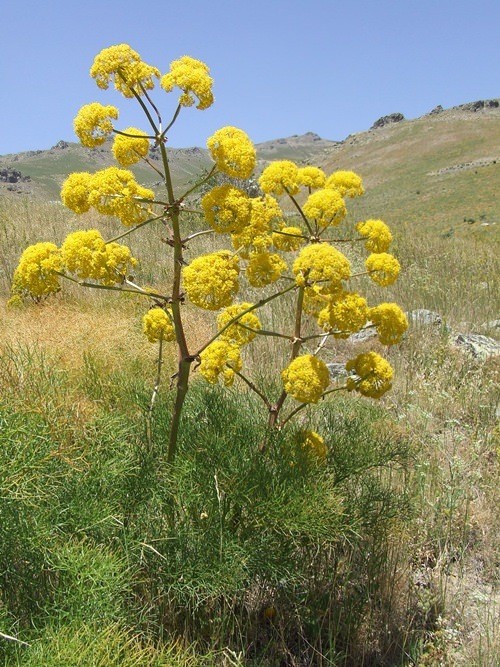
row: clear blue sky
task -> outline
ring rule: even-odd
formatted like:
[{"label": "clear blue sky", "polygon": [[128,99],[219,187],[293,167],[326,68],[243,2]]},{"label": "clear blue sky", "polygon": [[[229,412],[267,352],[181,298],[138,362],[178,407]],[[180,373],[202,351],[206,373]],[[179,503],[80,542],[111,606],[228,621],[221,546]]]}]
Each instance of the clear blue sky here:
[{"label": "clear blue sky", "polygon": [[[379,116],[398,111],[410,119],[424,114],[438,104],[448,107],[473,100],[500,96],[500,2],[496,0],[180,0],[118,0],[16,1],[3,0],[0,15],[0,154],[52,147],[60,139],[73,140],[72,119],[82,105],[95,100],[120,107],[122,125],[144,124],[133,103],[108,91],[100,91],[88,74],[93,58],[103,47],[127,42],[147,61],[166,73],[171,61],[186,54],[207,62],[215,82],[216,105],[205,111],[186,109],[169,136],[171,146],[204,146],[207,137],[223,125],[235,125],[245,130],[255,142],[313,131],[328,139],[344,139],[348,134],[367,129]],[[155,97],[167,118],[174,110],[177,98],[158,89]]]}]

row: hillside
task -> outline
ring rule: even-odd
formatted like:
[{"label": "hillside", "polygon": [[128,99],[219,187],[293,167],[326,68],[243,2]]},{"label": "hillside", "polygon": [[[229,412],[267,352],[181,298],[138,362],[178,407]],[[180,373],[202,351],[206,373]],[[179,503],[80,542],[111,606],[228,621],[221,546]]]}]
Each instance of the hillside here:
[{"label": "hillside", "polygon": [[[466,104],[446,110],[438,107],[428,114],[413,120],[405,120],[401,114],[392,114],[376,121],[370,130],[351,135],[341,142],[323,139],[313,132],[256,144],[260,167],[273,159],[290,159],[302,164],[317,164],[329,172],[338,169],[351,169],[361,174],[366,185],[367,195],[349,207],[355,217],[382,216],[391,224],[417,224],[438,234],[496,237],[500,218],[500,210],[494,196],[500,185],[500,109],[498,100]],[[90,151],[76,143],[61,141],[50,149],[0,156],[0,194],[14,194],[53,200],[58,200],[61,183],[72,171],[93,171],[114,163],[108,145]],[[199,173],[205,171],[211,162],[206,150],[199,148],[169,149],[175,185],[181,187],[191,184]],[[134,167],[137,178],[150,188],[159,185],[158,176],[147,166]],[[153,151],[150,158],[154,165],[157,156]]]}]

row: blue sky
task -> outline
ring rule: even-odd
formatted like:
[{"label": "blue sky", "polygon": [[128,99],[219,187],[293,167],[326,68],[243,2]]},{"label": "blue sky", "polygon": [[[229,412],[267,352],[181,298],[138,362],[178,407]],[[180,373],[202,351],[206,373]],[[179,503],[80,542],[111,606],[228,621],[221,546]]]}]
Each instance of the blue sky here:
[{"label": "blue sky", "polygon": [[[144,124],[133,103],[112,92],[99,90],[87,73],[96,54],[104,47],[123,42],[130,44],[144,60],[166,72],[171,61],[186,54],[207,62],[215,82],[216,105],[205,111],[186,109],[168,136],[171,146],[204,146],[207,137],[223,125],[235,125],[245,130],[255,142],[313,131],[328,139],[343,139],[349,134],[367,129],[379,116],[400,111],[408,118],[420,116],[439,104],[447,107],[474,100],[500,96],[500,60],[498,42],[500,27],[500,2],[496,0],[248,0],[144,0],[25,1],[20,3],[3,1],[0,16],[0,154],[52,147],[59,139],[74,140],[72,120],[81,105],[94,101],[120,106],[120,126]],[[158,89],[154,95],[166,119],[173,112],[177,98]]]}]

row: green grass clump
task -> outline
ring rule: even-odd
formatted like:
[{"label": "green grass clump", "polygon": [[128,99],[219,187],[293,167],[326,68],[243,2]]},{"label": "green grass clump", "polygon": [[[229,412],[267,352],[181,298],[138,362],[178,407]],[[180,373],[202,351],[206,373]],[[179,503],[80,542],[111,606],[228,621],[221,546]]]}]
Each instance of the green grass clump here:
[{"label": "green grass clump", "polygon": [[[85,418],[73,419],[71,401],[75,378],[53,365],[51,358],[10,348],[0,361],[3,399],[0,405],[0,605],[1,631],[30,645],[3,640],[5,664],[176,664],[171,641],[178,638],[197,647],[197,656],[209,656],[207,664],[223,664],[224,655],[243,656],[253,664],[270,664],[292,654],[298,660],[318,652],[339,656],[356,655],[356,639],[384,595],[380,568],[391,548],[391,538],[409,515],[408,499],[400,484],[408,458],[408,444],[376,426],[384,411],[362,400],[348,415],[342,402],[325,403],[317,415],[329,446],[328,462],[322,464],[301,449],[294,429],[284,429],[270,440],[253,397],[239,392],[227,392],[195,383],[182,425],[179,457],[174,466],[165,465],[162,443],[168,432],[168,399],[156,407],[152,448],[148,448],[140,415],[147,398],[143,387],[136,386],[135,399],[121,400],[119,391],[109,403],[97,390],[96,376],[104,379],[97,363],[88,382],[88,366],[83,366],[78,386],[97,407]],[[22,397],[14,390],[27,372],[30,376],[29,393]],[[107,663],[106,645],[116,646],[116,657]],[[393,650],[403,638],[391,638],[384,650]],[[306,417],[302,427],[316,427]]]}]

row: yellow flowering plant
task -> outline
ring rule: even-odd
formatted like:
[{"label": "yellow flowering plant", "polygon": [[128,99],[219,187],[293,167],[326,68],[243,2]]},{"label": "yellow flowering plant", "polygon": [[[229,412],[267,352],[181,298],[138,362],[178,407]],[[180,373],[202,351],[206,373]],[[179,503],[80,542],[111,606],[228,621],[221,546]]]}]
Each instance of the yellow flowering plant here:
[{"label": "yellow flowering plant", "polygon": [[[262,170],[259,179],[261,194],[251,197],[233,182],[251,177],[257,166],[256,150],[245,131],[229,125],[218,130],[206,141],[213,168],[185,192],[175,192],[167,147],[167,135],[184,108],[208,109],[214,102],[212,77],[206,64],[187,55],[173,61],[166,73],[147,63],[129,45],[121,44],[104,49],[96,57],[90,71],[99,88],[107,89],[111,82],[124,97],[135,101],[144,113],[148,131],[135,127],[117,129],[118,108],[93,102],[81,108],[74,121],[74,130],[84,147],[95,148],[114,135],[112,152],[118,164],[98,171],[71,173],[62,185],[61,201],[78,216],[92,210],[117,218],[127,230],[106,241],[95,228],[70,233],[60,248],[51,242],[38,243],[24,250],[13,278],[13,297],[39,301],[60,290],[64,278],[87,287],[131,292],[150,301],[142,322],[143,332],[150,342],[158,345],[157,376],[148,414],[148,433],[150,438],[153,409],[161,379],[162,355],[170,342],[176,345],[178,359],[174,385],[175,397],[166,456],[168,463],[174,460],[183,405],[193,372],[198,372],[208,383],[244,384],[261,398],[267,411],[269,428],[281,428],[302,409],[341,389],[379,399],[391,386],[394,373],[389,363],[376,352],[363,353],[345,364],[348,378],[344,386],[331,385],[329,369],[320,356],[331,340],[348,337],[366,327],[374,327],[383,345],[398,343],[409,324],[397,303],[369,304],[363,296],[348,288],[349,280],[364,274],[383,287],[396,281],[401,266],[388,251],[393,235],[382,220],[370,219],[356,224],[357,238],[331,241],[328,233],[345,225],[347,208],[345,199],[363,195],[364,190],[360,176],[350,171],[338,171],[328,175],[316,166],[300,166],[289,160],[273,161]],[[166,294],[138,284],[130,274],[138,262],[128,247],[117,242],[140,228],[159,221],[170,231],[165,250],[171,254],[172,280]],[[288,348],[289,363],[281,371],[281,390],[273,397],[246,375],[243,350],[271,335]],[[265,330],[258,312],[286,294],[295,300],[291,332]],[[216,333],[188,346],[189,308],[186,303],[216,313]],[[185,201],[217,174],[229,180],[210,189],[200,199],[198,212],[206,221],[209,229],[194,233],[186,229],[189,219]],[[151,166],[161,177],[163,196],[141,185],[127,168],[142,161]],[[207,233],[227,237],[222,249],[186,260],[199,235]],[[170,121],[165,125],[152,94],[158,80],[161,94],[181,91]],[[366,271],[355,273],[348,257],[336,246],[361,241],[369,254],[365,263]],[[325,461],[328,449],[320,433],[302,430],[301,445],[319,461]],[[279,197],[288,199],[296,212],[292,225],[288,223]],[[157,147],[161,160],[159,169],[148,160],[149,150]],[[255,290],[263,290],[259,299],[248,300]],[[313,323],[319,333],[308,334]]]}]

